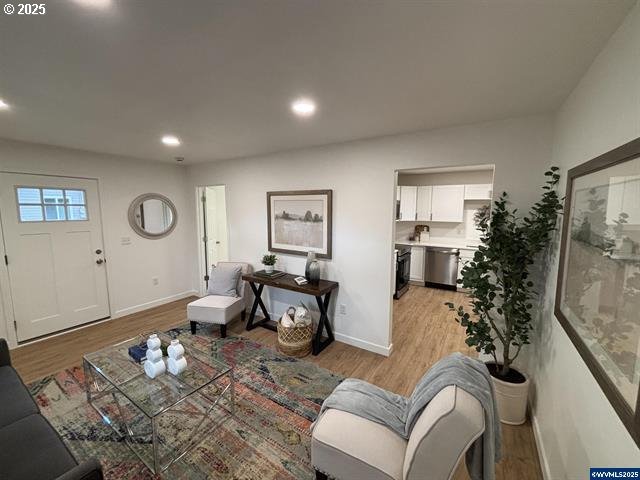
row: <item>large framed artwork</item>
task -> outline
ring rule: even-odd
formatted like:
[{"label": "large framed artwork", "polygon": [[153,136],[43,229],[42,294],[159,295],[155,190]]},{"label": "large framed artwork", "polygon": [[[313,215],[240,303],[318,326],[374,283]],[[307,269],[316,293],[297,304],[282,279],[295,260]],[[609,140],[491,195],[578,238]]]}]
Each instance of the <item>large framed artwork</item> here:
[{"label": "large framed artwork", "polygon": [[309,252],[315,252],[319,258],[331,258],[332,254],[332,190],[309,190],[307,191],[293,191],[267,192],[268,232],[268,247],[269,251],[292,254],[305,255]]},{"label": "large framed artwork", "polygon": [[557,288],[555,304],[555,314],[635,441],[640,446],[640,190],[640,138],[569,170],[568,176]]}]

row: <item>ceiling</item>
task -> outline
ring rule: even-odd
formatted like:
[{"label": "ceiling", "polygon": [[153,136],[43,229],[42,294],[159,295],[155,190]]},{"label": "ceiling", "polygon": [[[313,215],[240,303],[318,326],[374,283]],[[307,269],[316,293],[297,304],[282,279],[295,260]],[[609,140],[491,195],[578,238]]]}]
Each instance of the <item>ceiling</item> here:
[{"label": "ceiling", "polygon": [[[448,1],[240,0],[58,0],[47,2],[45,16],[0,15],[0,97],[12,106],[9,111],[0,111],[0,137],[164,161],[183,155],[191,163],[260,154],[384,135],[552,111],[562,103],[636,0],[452,0]],[[299,119],[289,111],[289,103],[299,95],[313,97],[319,106],[315,117]],[[184,144],[170,149],[159,141],[166,132],[179,136]]]}]

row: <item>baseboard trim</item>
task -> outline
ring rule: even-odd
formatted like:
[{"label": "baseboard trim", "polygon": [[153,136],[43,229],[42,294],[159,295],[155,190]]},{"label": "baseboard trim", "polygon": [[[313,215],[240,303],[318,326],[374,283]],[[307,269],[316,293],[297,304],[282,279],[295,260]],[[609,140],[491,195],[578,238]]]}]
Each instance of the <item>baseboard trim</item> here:
[{"label": "baseboard trim", "polygon": [[334,333],[336,341],[337,341],[369,351],[382,355],[387,357],[390,356],[393,349],[393,344],[386,347],[366,341],[359,339],[337,332]]},{"label": "baseboard trim", "polygon": [[157,299],[152,301],[118,310],[115,311],[111,318],[117,318],[135,313],[155,307],[191,296],[197,296],[198,292],[195,290],[190,290],[182,292],[173,295]]},{"label": "baseboard trim", "polygon": [[541,433],[537,417],[530,411],[530,415],[534,437],[535,440],[542,472],[544,480],[551,480],[551,474],[549,465],[548,460],[545,449],[541,439]]}]

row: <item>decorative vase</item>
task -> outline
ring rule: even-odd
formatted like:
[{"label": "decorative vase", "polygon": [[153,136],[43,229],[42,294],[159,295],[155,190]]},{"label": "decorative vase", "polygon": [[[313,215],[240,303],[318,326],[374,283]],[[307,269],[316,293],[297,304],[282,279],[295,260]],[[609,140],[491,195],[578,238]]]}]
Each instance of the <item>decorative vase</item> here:
[{"label": "decorative vase", "polygon": [[306,261],[305,270],[305,278],[310,281],[309,271],[309,267],[311,263],[311,262],[316,261],[316,253],[314,252],[308,252]]},{"label": "decorative vase", "polygon": [[[502,423],[513,425],[522,425],[526,420],[526,411],[530,381],[527,375],[512,368],[516,373],[525,380],[518,383],[503,380],[492,375],[499,416]],[[496,364],[490,363],[488,366]]]},{"label": "decorative vase", "polygon": [[274,269],[274,265],[265,265],[265,267],[264,269],[266,273],[273,273]]},{"label": "decorative vase", "polygon": [[320,278],[320,266],[318,260],[312,260],[308,265],[306,277],[308,281],[311,285],[318,285]]}]

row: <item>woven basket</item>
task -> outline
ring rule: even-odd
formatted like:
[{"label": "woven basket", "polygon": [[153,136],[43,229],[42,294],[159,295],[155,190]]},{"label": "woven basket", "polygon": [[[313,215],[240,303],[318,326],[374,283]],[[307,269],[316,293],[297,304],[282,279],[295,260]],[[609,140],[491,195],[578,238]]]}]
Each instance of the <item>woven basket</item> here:
[{"label": "woven basket", "polygon": [[311,353],[312,347],[313,325],[306,326],[286,327],[282,326],[280,322],[277,323],[278,343],[278,350],[287,355],[300,358],[308,355]]}]

